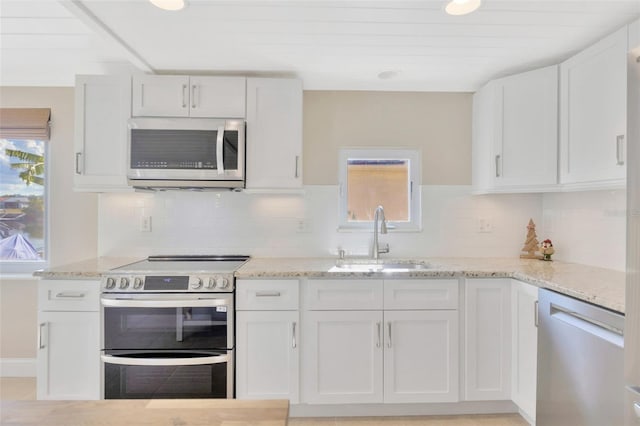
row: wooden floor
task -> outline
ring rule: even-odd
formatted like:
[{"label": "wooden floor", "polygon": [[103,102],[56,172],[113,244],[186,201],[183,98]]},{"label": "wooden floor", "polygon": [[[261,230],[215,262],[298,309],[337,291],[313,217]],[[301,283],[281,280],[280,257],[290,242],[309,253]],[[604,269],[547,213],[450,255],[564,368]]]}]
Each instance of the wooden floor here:
[{"label": "wooden floor", "polygon": [[[502,415],[477,415],[455,416],[424,416],[390,417],[322,418],[293,418],[289,420],[289,426],[528,426],[527,422],[517,414],[506,414]],[[0,399],[13,400],[36,400],[36,385],[35,378],[16,378],[0,377]]]}]

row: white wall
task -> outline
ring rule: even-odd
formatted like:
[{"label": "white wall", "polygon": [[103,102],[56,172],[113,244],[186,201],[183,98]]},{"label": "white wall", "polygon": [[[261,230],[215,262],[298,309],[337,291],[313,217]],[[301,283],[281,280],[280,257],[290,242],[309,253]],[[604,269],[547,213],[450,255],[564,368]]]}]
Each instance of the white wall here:
[{"label": "white wall", "polygon": [[626,242],[626,194],[625,189],[612,191],[592,191],[569,193],[555,193],[545,194],[542,199],[543,219],[543,226],[538,233],[539,241],[549,237],[553,242],[555,250],[554,258],[565,261],[590,265],[625,271]]},{"label": "white wall", "polygon": [[[101,194],[100,199],[99,254],[143,256],[152,254],[227,253],[248,254],[256,256],[334,256],[339,246],[351,254],[366,254],[370,246],[372,232],[338,232],[338,187],[333,185],[321,186],[305,186],[305,196],[285,195],[262,195],[226,192],[164,192],[153,194]],[[541,221],[541,195],[510,195],[470,196],[470,186],[423,186],[422,191],[423,219],[423,231],[418,233],[391,233],[381,237],[382,241],[390,243],[391,249],[390,257],[413,256],[517,256],[524,240],[529,218]],[[477,225],[480,218],[491,220],[494,228],[492,233],[477,233]],[[139,232],[140,218],[142,214],[152,216],[152,232]]]}]

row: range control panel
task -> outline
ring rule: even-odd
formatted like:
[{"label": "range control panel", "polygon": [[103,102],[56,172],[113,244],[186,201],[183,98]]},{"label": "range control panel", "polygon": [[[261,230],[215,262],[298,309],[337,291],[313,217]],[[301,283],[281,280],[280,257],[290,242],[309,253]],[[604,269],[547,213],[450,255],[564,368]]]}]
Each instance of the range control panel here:
[{"label": "range control panel", "polygon": [[175,293],[194,292],[230,292],[234,291],[234,279],[233,275],[227,274],[205,275],[139,275],[117,274],[111,274],[103,277],[101,286],[103,292],[115,292],[120,293],[124,292],[133,293],[158,292],[171,292]]}]

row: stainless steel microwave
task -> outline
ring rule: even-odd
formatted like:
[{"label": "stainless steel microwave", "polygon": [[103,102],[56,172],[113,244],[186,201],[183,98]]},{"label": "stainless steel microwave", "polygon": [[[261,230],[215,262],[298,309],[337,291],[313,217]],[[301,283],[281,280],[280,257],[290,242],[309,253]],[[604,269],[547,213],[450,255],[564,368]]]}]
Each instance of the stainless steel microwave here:
[{"label": "stainless steel microwave", "polygon": [[209,119],[205,118],[134,118],[129,120],[128,166],[127,176],[129,184],[136,188],[155,189],[186,188],[227,188],[231,189],[244,188],[245,184],[245,122],[241,120]]}]

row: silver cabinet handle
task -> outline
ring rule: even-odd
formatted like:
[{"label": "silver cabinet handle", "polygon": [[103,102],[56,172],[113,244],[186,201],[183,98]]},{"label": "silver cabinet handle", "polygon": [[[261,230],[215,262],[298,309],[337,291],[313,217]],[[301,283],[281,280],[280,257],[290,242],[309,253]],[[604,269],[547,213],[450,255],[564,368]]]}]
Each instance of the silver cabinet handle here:
[{"label": "silver cabinet handle", "polygon": [[104,363],[121,365],[138,366],[181,366],[198,365],[217,364],[227,362],[231,359],[228,354],[223,355],[189,358],[142,358],[124,357],[109,355],[101,355],[101,359]]},{"label": "silver cabinet handle", "polygon": [[280,297],[281,295],[281,293],[277,291],[270,291],[272,292],[266,291],[259,291],[255,293],[256,297]]},{"label": "silver cabinet handle", "polygon": [[379,348],[380,348],[381,344],[381,330],[382,326],[381,322],[377,322],[377,336],[376,347]]},{"label": "silver cabinet handle", "polygon": [[55,295],[55,298],[73,298],[75,299],[79,298],[83,298],[87,295],[86,294],[82,292],[60,292]]},{"label": "silver cabinet handle", "polygon": [[297,154],[295,157],[295,171],[294,176],[295,178],[299,178],[299,157]]},{"label": "silver cabinet handle", "polygon": [[186,91],[188,86],[185,84],[183,84],[182,87],[182,107],[185,108],[187,107],[186,98]]},{"label": "silver cabinet handle", "polygon": [[534,300],[534,323],[535,327],[538,327],[539,325],[539,316],[538,312],[539,302],[537,299],[535,302]]},{"label": "silver cabinet handle", "polygon": [[217,170],[218,175],[224,174],[223,150],[224,134],[225,130],[223,126],[219,126],[217,130],[216,150],[216,154]]},{"label": "silver cabinet handle", "polygon": [[43,335],[43,329],[46,325],[46,323],[41,323],[39,324],[38,333],[38,348],[40,349],[44,349],[45,347],[45,343],[44,345],[42,337]]},{"label": "silver cabinet handle", "polygon": [[387,323],[388,332],[388,336],[387,347],[390,348],[392,347],[392,323],[390,322]]},{"label": "silver cabinet handle", "polygon": [[82,172],[80,168],[80,157],[82,156],[82,152],[76,152],[75,157],[75,168],[76,174],[82,174]]},{"label": "silver cabinet handle", "polygon": [[625,164],[624,160],[623,151],[623,147],[625,136],[623,135],[618,135],[616,138],[616,155],[617,165],[621,166]]},{"label": "silver cabinet handle", "polygon": [[191,96],[191,105],[192,109],[195,109],[196,107],[195,97],[196,89],[196,84],[192,85]]},{"label": "silver cabinet handle", "polygon": [[298,323],[294,322],[292,324],[292,348],[296,349],[295,348],[297,347],[296,330],[297,324]]},{"label": "silver cabinet handle", "polygon": [[495,156],[495,176],[496,178],[500,177],[500,172],[499,168],[501,156],[499,154]]},{"label": "silver cabinet handle", "polygon": [[144,106],[144,83],[142,83],[141,86],[140,107],[143,108]]},{"label": "silver cabinet handle", "polygon": [[634,402],[633,406],[635,414],[637,418],[640,418],[640,403],[638,402]]}]

